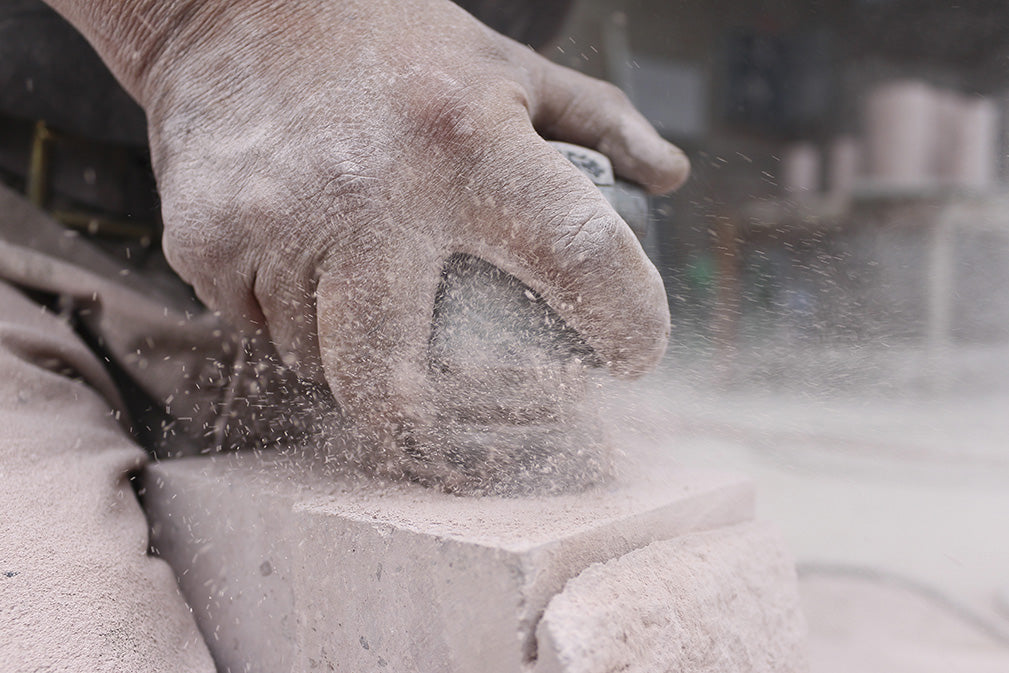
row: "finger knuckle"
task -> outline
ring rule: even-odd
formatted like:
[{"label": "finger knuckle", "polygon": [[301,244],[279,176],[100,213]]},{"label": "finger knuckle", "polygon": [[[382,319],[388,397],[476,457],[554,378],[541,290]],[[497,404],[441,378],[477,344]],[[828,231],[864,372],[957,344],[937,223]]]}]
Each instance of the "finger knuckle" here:
[{"label": "finger knuckle", "polygon": [[163,240],[163,247],[167,261],[183,278],[194,285],[198,285],[206,279],[228,271],[233,267],[240,247],[237,236],[229,236],[227,227],[214,226],[205,221],[198,226],[194,226],[190,223],[176,223],[170,226],[166,224]]},{"label": "finger knuckle", "polygon": [[583,257],[597,254],[603,250],[612,236],[613,228],[605,218],[592,218],[568,227],[562,237],[566,246],[576,251]]},{"label": "finger knuckle", "polygon": [[614,217],[607,214],[596,212],[587,212],[579,208],[568,214],[561,223],[556,226],[558,248],[571,251],[576,257],[574,261],[583,261],[587,257],[602,253],[613,244],[619,234],[619,223]]},{"label": "finger knuckle", "polygon": [[524,92],[515,82],[495,77],[487,77],[468,82],[444,82],[428,90],[423,97],[415,102],[410,115],[416,129],[424,139],[443,145],[484,136],[487,132],[500,126],[510,115],[508,100],[524,101]]},{"label": "finger knuckle", "polygon": [[224,193],[216,195],[205,190],[175,188],[169,191],[163,190],[162,209],[164,224],[163,247],[166,258],[174,269],[188,282],[197,285],[204,279],[233,269],[246,243],[238,225],[241,220],[234,196],[226,197]]},{"label": "finger knuckle", "polygon": [[597,88],[597,95],[603,104],[616,107],[627,107],[631,106],[631,102],[625,92],[617,86],[609,82],[602,81],[598,81]]}]

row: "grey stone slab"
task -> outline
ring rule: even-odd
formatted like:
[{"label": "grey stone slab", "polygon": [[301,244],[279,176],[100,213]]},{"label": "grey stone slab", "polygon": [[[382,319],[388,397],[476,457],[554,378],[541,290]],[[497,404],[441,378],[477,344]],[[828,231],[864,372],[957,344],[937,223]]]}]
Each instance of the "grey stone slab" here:
[{"label": "grey stone slab", "polygon": [[357,477],[300,456],[245,454],[168,461],[150,467],[143,476],[142,496],[152,524],[152,545],[170,562],[222,671],[392,671],[514,673],[531,668],[537,655],[535,628],[547,603],[572,578],[592,564],[613,559],[657,541],[748,521],[753,517],[754,495],[750,481],[737,475],[671,466],[650,466],[646,474],[581,494],[535,498],[455,497],[410,484],[388,483]]}]

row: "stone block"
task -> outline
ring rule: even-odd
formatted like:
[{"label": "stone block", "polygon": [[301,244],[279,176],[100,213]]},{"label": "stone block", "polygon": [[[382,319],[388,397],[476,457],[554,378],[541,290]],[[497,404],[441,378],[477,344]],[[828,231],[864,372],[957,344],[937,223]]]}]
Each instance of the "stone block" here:
[{"label": "stone block", "polygon": [[221,671],[351,671],[514,673],[531,670],[537,659],[537,625],[549,601],[586,568],[685,534],[730,526],[753,519],[753,485],[743,477],[705,470],[650,466],[648,474],[580,494],[533,498],[455,497],[413,485],[363,479],[302,457],[247,453],[161,462],[145,470],[140,493],[152,524],[152,546],[172,565]]},{"label": "stone block", "polygon": [[806,630],[801,611],[794,564],[779,534],[766,524],[753,522],[721,529],[692,533],[671,540],[659,541],[602,564],[593,565],[568,582],[564,590],[551,599],[537,628],[538,655],[534,673],[654,673],[661,670],[695,673],[800,673],[807,670]]}]

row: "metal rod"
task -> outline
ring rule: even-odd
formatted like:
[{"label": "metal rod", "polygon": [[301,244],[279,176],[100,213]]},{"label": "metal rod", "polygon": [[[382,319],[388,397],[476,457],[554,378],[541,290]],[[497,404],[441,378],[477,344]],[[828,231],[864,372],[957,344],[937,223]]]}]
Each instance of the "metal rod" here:
[{"label": "metal rod", "polygon": [[49,140],[53,137],[51,132],[44,121],[40,120],[35,123],[30,156],[26,188],[26,193],[29,201],[39,208],[44,207],[46,201],[48,188],[47,184],[49,164]]}]

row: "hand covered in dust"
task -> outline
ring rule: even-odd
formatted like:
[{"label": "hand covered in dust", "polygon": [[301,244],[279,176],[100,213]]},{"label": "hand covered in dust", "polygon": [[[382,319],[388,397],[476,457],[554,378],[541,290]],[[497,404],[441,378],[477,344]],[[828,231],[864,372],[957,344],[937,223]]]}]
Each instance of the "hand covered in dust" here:
[{"label": "hand covered in dust", "polygon": [[352,422],[387,447],[424,417],[426,350],[434,299],[444,261],[454,252],[470,253],[506,270],[539,293],[588,342],[615,375],[634,376],[649,370],[663,354],[670,319],[662,281],[633,235],[591,183],[541,138],[564,140],[596,148],[611,158],[618,173],[658,193],[675,189],[685,180],[689,165],[682,152],[662,140],[616,88],[552,64],[526,48],[495,33],[446,0],[203,1],[164,21],[140,68],[125,55],[120,75],[147,109],[153,160],[162,199],[167,259],[207,304],[239,324],[265,330],[283,357],[305,377],[325,381]]}]

